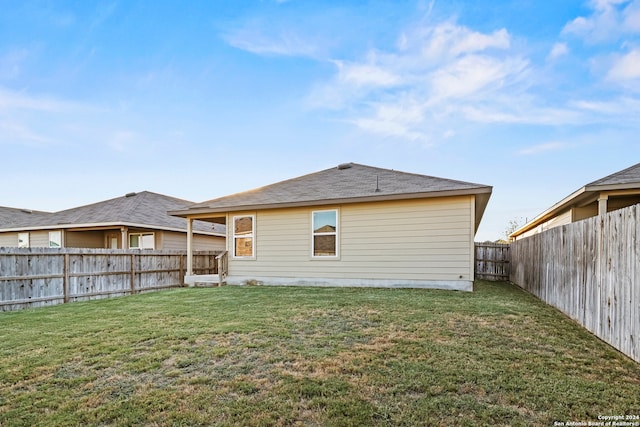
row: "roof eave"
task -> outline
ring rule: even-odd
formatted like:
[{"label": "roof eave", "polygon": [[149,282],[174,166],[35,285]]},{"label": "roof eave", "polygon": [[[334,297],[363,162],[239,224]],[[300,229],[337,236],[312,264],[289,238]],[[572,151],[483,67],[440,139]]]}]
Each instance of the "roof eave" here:
[{"label": "roof eave", "polygon": [[[12,227],[10,228],[0,229],[0,232],[20,232],[44,230],[75,229],[100,228],[119,227],[135,228],[152,229],[166,231],[170,231],[186,233],[187,229],[147,224],[120,222],[112,222],[108,223],[59,224],[36,226]],[[202,234],[221,237],[225,237],[226,233],[212,232],[194,229],[193,232],[196,234]]]},{"label": "roof eave", "polygon": [[535,217],[530,221],[509,235],[510,238],[514,238],[536,227],[546,221],[565,208],[569,206],[579,197],[587,193],[587,187],[583,187],[576,191],[555,204]]},{"label": "roof eave", "polygon": [[206,214],[216,214],[241,211],[273,209],[288,208],[310,206],[319,206],[341,204],[347,204],[371,202],[430,198],[449,197],[468,195],[492,194],[492,186],[483,186],[469,189],[437,191],[412,193],[377,195],[347,198],[326,199],[318,200],[308,200],[293,202],[262,204],[254,204],[231,206],[215,208],[207,207],[201,207],[183,210],[169,211],[169,215],[176,216],[184,218]]},{"label": "roof eave", "polygon": [[581,188],[546,210],[540,214],[523,226],[509,235],[511,239],[529,231],[550,219],[562,211],[574,205],[579,202],[584,202],[584,198],[595,194],[598,198],[597,194],[605,192],[610,192],[627,190],[640,189],[640,182],[636,183],[609,184],[595,185],[591,184]]}]

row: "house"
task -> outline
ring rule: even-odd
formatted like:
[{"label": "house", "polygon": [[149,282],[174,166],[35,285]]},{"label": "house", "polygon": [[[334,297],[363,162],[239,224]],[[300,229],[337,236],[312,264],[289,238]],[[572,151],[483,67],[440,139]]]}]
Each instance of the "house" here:
[{"label": "house", "polygon": [[[151,192],[144,191],[88,205],[52,213],[10,208],[0,208],[0,247],[65,247],[80,248],[145,249],[185,250],[187,246],[187,231],[184,220],[168,215],[166,211],[184,208],[192,202]],[[193,227],[193,247],[197,250],[224,250],[226,229],[222,226],[196,220]]]},{"label": "house", "polygon": [[512,233],[509,237],[513,240],[524,238],[552,228],[582,220],[612,211],[640,203],[640,163],[590,183],[584,186],[552,206]]},{"label": "house", "polygon": [[[474,238],[493,188],[488,186],[349,163],[252,190],[223,197],[190,206],[170,213],[187,219],[188,225],[197,220],[227,225],[228,270],[226,282],[230,284],[257,283],[272,285],[363,286],[439,288],[472,291],[474,275]],[[193,276],[189,261],[186,283],[217,281],[217,277]]]}]

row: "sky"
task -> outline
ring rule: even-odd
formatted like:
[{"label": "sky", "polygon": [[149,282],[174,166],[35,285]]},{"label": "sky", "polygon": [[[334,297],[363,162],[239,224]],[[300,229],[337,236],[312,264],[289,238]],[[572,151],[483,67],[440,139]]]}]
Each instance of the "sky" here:
[{"label": "sky", "polygon": [[199,202],[352,162],[493,186],[493,193],[475,241],[501,239],[510,221],[526,222],[587,183],[640,162],[640,0],[474,0],[422,1],[194,0],[186,2],[155,0],[66,1],[0,0],[0,206],[57,211],[145,190]]}]

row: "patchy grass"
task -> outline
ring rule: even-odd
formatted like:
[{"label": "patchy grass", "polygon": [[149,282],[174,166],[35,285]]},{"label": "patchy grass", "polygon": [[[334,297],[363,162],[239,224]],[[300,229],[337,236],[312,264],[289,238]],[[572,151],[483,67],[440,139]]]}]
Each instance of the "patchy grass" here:
[{"label": "patchy grass", "polygon": [[474,425],[550,426],[556,421],[597,421],[599,415],[640,415],[640,366],[616,352],[555,310],[509,284],[478,282],[474,293],[414,290],[242,287],[173,290],[122,298],[0,314],[0,426],[125,425],[306,425],[329,426],[374,425]]}]

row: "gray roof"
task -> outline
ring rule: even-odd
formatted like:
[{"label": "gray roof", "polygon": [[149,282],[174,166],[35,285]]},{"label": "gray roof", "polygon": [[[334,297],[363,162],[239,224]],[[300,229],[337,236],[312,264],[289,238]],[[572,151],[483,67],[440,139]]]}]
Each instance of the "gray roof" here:
[{"label": "gray roof", "polygon": [[352,203],[370,201],[448,196],[467,194],[483,195],[476,217],[479,222],[493,187],[484,185],[374,167],[353,163],[347,163],[332,168],[247,191],[222,197],[192,205],[187,209],[173,211],[172,214],[185,217],[189,215],[201,213],[218,213],[248,209],[318,205],[325,205],[335,203]]},{"label": "gray roof", "polygon": [[[103,224],[116,225],[114,224],[133,225],[149,228],[186,230],[186,223],[183,219],[171,216],[167,212],[171,210],[182,209],[194,202],[146,191],[136,193],[130,193],[124,196],[83,206],[47,214],[37,215],[13,215],[11,220],[0,224],[0,228],[45,228],[57,227],[62,228],[82,225],[82,226]],[[217,225],[215,232],[211,223],[200,221],[194,221],[194,231],[224,234],[224,227]]]},{"label": "gray roof", "polygon": [[633,184],[640,184],[640,163],[637,164],[623,170],[610,175],[595,181],[587,185],[587,187],[598,186],[616,185]]},{"label": "gray roof", "polygon": [[640,163],[632,166],[592,182],[579,189],[544,211],[528,222],[510,235],[512,237],[516,237],[532,229],[574,206],[583,206],[596,201],[600,192],[613,191],[625,191],[635,195],[640,189]]},{"label": "gray roof", "polygon": [[36,211],[28,209],[24,209],[7,207],[0,206],[0,229],[5,227],[10,224],[17,222],[29,221],[35,218],[40,218],[48,216],[52,214],[48,212]]}]

